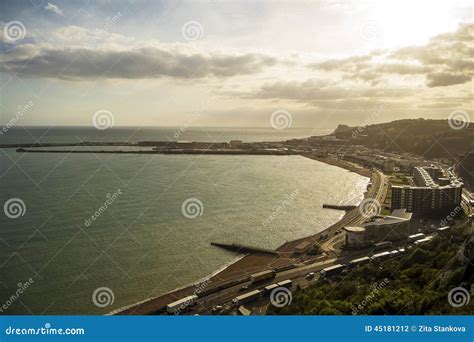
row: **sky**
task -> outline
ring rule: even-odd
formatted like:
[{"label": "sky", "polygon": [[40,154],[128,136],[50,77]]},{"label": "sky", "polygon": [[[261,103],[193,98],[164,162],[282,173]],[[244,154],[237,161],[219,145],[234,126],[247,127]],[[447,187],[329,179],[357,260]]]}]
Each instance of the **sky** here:
[{"label": "sky", "polygon": [[472,0],[297,1],[226,1],[219,0],[197,1],[42,1],[38,0],[18,1],[3,0],[0,6],[0,124],[33,125],[91,125],[95,113],[105,111],[113,116],[115,126],[174,126],[271,127],[272,113],[283,112],[291,116],[291,128],[335,128],[338,124],[361,125],[410,118],[447,119],[453,111],[465,111],[473,122],[474,24]]}]

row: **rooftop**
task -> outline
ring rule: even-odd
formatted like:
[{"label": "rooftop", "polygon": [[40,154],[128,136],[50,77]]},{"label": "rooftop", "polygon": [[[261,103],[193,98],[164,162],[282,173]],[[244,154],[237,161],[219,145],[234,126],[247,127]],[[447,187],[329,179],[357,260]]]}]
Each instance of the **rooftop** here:
[{"label": "rooftop", "polygon": [[412,216],[412,213],[406,211],[408,210],[404,209],[396,209],[394,210],[393,210],[390,216],[391,217],[395,217],[410,220]]},{"label": "rooftop", "polygon": [[[415,186],[403,185],[393,185],[392,188],[413,189],[442,189],[455,188],[463,186],[463,183],[451,172],[447,172],[441,168],[436,166],[431,166],[419,167],[415,167],[415,179],[420,183]],[[443,176],[439,177],[435,175],[436,181],[433,179],[432,174],[438,173]],[[442,180],[443,185],[440,185],[437,181]],[[421,177],[416,178],[416,174]]]},{"label": "rooftop", "polygon": [[347,231],[356,233],[360,232],[364,232],[365,230],[365,228],[364,227],[352,226],[349,226],[342,228]]},{"label": "rooftop", "polygon": [[410,221],[412,217],[412,213],[405,210],[407,209],[397,209],[392,211],[391,215],[385,216],[377,219],[371,222],[364,223],[360,226],[350,226],[344,227],[344,230],[354,233],[361,233],[365,231],[365,227],[370,226],[377,226],[395,224]]}]

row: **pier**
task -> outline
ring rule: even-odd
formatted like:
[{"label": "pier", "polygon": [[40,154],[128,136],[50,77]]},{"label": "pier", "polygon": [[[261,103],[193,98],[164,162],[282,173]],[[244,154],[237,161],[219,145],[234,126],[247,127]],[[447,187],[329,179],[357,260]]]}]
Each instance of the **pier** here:
[{"label": "pier", "polygon": [[248,253],[257,253],[268,254],[278,256],[279,252],[272,250],[256,247],[251,246],[247,246],[240,244],[233,243],[231,244],[221,243],[215,242],[211,242],[211,245],[236,252],[245,254]]},{"label": "pier", "polygon": [[339,210],[347,211],[356,208],[356,206],[354,205],[337,205],[327,204],[323,204],[323,208]]},{"label": "pier", "polygon": [[213,150],[203,149],[170,149],[136,150],[65,150],[43,149],[35,149],[17,148],[15,152],[22,153],[49,153],[78,154],[80,153],[85,154],[89,153],[90,154],[181,154],[204,155],[264,155],[279,156],[290,155],[293,153],[286,151],[281,151],[268,149],[254,150],[230,149]]}]

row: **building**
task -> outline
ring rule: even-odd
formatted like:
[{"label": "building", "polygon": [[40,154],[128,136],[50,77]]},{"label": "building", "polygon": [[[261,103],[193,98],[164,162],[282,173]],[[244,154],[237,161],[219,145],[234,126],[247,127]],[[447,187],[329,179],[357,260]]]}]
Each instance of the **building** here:
[{"label": "building", "polygon": [[354,151],[348,152],[344,154],[343,159],[371,168],[374,167],[384,171],[390,173],[397,169],[398,170],[403,170],[407,171],[416,166],[426,165],[427,163],[421,159],[417,159],[405,156],[396,156],[392,154],[384,154],[378,151],[372,150],[362,151]]},{"label": "building", "polygon": [[312,246],[312,243],[308,241],[303,241],[295,247],[295,253],[300,254],[306,253]]},{"label": "building", "polygon": [[416,186],[391,186],[392,195],[391,202],[391,206],[392,210],[401,209],[406,209],[416,215],[427,215],[444,216],[449,213],[461,204],[463,183],[456,179],[453,173],[445,171],[437,167],[431,166],[429,167],[415,167],[413,172]]},{"label": "building", "polygon": [[472,151],[460,157],[461,160],[458,167],[458,172],[461,177],[462,177],[463,181],[467,184],[467,188],[472,192],[474,192],[474,171],[473,173],[474,167],[474,151]]},{"label": "building", "polygon": [[365,246],[367,243],[365,240],[365,229],[364,227],[354,226],[346,226],[348,227],[344,227],[344,229],[346,233],[346,246],[349,247],[355,247],[353,248],[361,247]]},{"label": "building", "polygon": [[414,232],[411,222],[412,214],[403,209],[393,210],[390,216],[385,216],[363,224],[359,226],[348,227],[344,227],[346,234],[346,246],[349,247],[355,248],[367,246],[382,241],[393,241],[406,238]]},{"label": "building", "polygon": [[229,143],[230,147],[233,148],[241,148],[243,145],[243,141],[241,140],[231,140]]}]

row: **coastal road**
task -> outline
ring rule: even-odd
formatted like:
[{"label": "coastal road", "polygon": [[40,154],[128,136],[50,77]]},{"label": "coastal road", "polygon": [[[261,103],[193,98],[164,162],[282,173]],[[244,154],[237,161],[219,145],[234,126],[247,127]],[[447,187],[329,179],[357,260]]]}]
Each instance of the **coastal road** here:
[{"label": "coastal road", "polygon": [[[213,314],[212,309],[218,305],[227,308],[236,309],[232,305],[231,301],[237,296],[251,291],[257,289],[261,290],[266,286],[277,282],[289,279],[293,281],[293,289],[300,287],[304,288],[316,282],[319,278],[319,272],[325,268],[339,263],[343,264],[360,257],[365,256],[371,251],[371,247],[366,249],[350,252],[338,258],[327,259],[323,261],[307,265],[303,265],[299,267],[286,271],[278,272],[275,278],[270,280],[264,281],[257,284],[252,284],[248,281],[208,296],[202,298],[198,301],[198,305],[190,309],[186,314],[200,314],[202,315]],[[268,303],[268,298],[244,305],[252,311],[252,315],[258,315],[265,314]],[[316,273],[313,279],[307,280],[306,275],[311,272]],[[243,292],[238,291],[244,286],[248,288]],[[223,313],[228,315],[228,311]]]},{"label": "coastal road", "polygon": [[471,197],[469,192],[465,189],[463,189],[462,198],[462,205],[465,211],[468,216],[473,214],[473,211],[471,203]]},{"label": "coastal road", "polygon": [[[225,306],[230,306],[232,299],[239,295],[249,292],[256,289],[261,289],[265,286],[274,283],[288,279],[292,279],[294,288],[295,287],[300,284],[306,284],[307,282],[305,278],[306,274],[310,272],[318,272],[322,269],[336,263],[337,259],[330,259],[322,262],[298,267],[298,268],[277,273],[275,278],[265,282],[260,282],[257,284],[252,284],[248,282],[237,285],[214,294],[202,298],[198,301],[198,305],[187,313],[190,314],[208,314],[212,312],[212,308],[218,305]],[[239,289],[243,286],[248,286],[248,289],[244,292],[239,292]]]},{"label": "coastal road", "polygon": [[[384,202],[388,191],[388,179],[383,173],[376,169],[375,174],[372,178],[372,186],[364,199],[373,198],[378,205],[380,205],[381,209]],[[363,216],[358,207],[349,213],[346,217],[346,220],[341,220],[340,225],[337,229],[341,229],[345,226],[356,226],[361,224],[368,220],[368,218]],[[342,232],[335,235],[328,240],[321,244],[321,249],[329,255],[333,255],[337,253],[338,249],[337,246],[344,242],[345,236]]]}]

